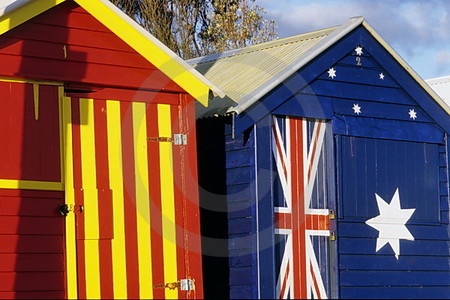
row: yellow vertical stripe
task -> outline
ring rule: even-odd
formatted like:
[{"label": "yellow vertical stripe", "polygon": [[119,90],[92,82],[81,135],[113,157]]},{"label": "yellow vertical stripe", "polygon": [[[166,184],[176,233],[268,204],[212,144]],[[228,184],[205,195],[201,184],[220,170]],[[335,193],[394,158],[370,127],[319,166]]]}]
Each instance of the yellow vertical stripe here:
[{"label": "yellow vertical stripe", "polygon": [[[172,147],[172,143],[166,142],[161,142],[159,147],[160,153],[161,190],[163,238],[164,266],[165,283],[175,282],[178,281],[177,270],[176,236],[174,183]],[[158,104],[158,115],[159,137],[171,137],[172,135],[170,105]],[[167,299],[174,299],[178,298],[178,291],[166,289],[165,294]]]},{"label": "yellow vertical stripe", "polygon": [[[62,98],[62,92],[60,91],[60,104],[62,101],[62,123],[61,127],[62,131],[62,137],[61,142],[63,146],[63,150],[61,152],[63,155],[63,181],[65,185],[65,203],[69,205],[75,205],[73,179],[73,156],[72,133],[71,106],[71,99],[66,97]],[[66,233],[66,251],[67,293],[68,299],[78,299],[77,288],[77,264],[76,249],[75,214],[69,214],[65,217]]]},{"label": "yellow vertical stripe", "polygon": [[115,299],[128,299],[127,288],[125,236],[124,211],[124,204],[122,158],[121,133],[121,125],[120,102],[107,100],[107,107],[108,156],[110,186],[112,190],[114,221],[114,238],[112,241],[113,286]]},{"label": "yellow vertical stripe", "polygon": [[99,245],[98,240],[99,236],[98,201],[96,178],[95,143],[94,110],[94,106],[93,99],[80,98],[80,128],[81,150],[82,183],[84,199],[84,207],[85,237],[85,258],[86,280],[86,295],[88,299],[99,299],[101,295],[100,290],[100,275],[99,252]]},{"label": "yellow vertical stripe", "polygon": [[143,299],[149,299],[153,298],[153,282],[152,271],[151,248],[150,213],[149,183],[147,149],[146,109],[146,104],[134,102],[132,105],[133,119],[134,152],[135,160],[136,205],[137,225],[139,268],[140,297]]}]

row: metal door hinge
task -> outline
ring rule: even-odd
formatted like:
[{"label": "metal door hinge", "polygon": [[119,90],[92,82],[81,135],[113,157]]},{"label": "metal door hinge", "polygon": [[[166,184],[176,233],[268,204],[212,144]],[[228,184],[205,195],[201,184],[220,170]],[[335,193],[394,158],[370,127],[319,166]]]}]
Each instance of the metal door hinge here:
[{"label": "metal door hinge", "polygon": [[177,289],[177,288],[181,290],[182,291],[190,291],[195,290],[195,288],[194,279],[182,279],[177,282],[168,283],[156,285],[152,286],[155,288],[167,288],[171,290]]},{"label": "metal door hinge", "polygon": [[61,214],[62,215],[66,217],[69,212],[73,212],[75,214],[79,214],[83,213],[84,209],[83,205],[65,204],[61,204],[58,210]]},{"label": "metal door hinge", "polygon": [[175,146],[176,145],[187,145],[187,135],[185,134],[174,134],[174,138],[173,138]]},{"label": "metal door hinge", "polygon": [[147,138],[148,141],[157,142],[170,142],[174,144],[175,145],[187,145],[187,135],[185,134],[175,134],[174,133],[173,138],[169,137],[151,137]]}]

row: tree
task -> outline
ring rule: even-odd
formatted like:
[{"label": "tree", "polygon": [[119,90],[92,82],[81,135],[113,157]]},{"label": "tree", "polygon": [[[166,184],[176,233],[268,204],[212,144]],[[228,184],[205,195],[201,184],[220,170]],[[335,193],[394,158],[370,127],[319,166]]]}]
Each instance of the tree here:
[{"label": "tree", "polygon": [[261,7],[254,4],[256,0],[125,0],[110,0],[168,47],[183,58],[187,59],[246,46],[271,40],[277,37],[274,20],[267,20],[262,16],[267,12]]}]

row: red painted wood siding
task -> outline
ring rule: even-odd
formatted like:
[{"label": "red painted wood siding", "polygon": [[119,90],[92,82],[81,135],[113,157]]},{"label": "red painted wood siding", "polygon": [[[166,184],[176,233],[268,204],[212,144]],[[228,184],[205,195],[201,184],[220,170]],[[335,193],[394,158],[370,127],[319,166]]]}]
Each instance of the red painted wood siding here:
[{"label": "red painted wood siding", "polygon": [[4,34],[0,38],[0,75],[78,83],[87,83],[92,85],[147,89],[152,90],[183,91],[180,87],[136,52],[102,24],[72,1],[68,1],[49,10]]},{"label": "red painted wood siding", "polygon": [[63,192],[8,190],[0,189],[0,299],[23,298],[40,298],[45,299],[49,298],[60,299],[65,298],[65,287],[64,228],[64,218],[58,211],[59,205],[65,201]]},{"label": "red painted wood siding", "polygon": [[61,182],[60,155],[59,113],[58,102],[58,86],[39,85],[39,99],[38,120],[35,119],[33,84],[24,83],[0,82],[0,97],[1,101],[0,110],[0,140],[2,145],[0,149],[0,179],[27,180]]}]

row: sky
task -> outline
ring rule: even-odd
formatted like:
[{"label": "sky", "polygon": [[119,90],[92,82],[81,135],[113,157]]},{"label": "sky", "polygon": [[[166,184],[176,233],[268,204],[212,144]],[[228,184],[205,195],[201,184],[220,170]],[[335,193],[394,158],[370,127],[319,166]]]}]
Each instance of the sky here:
[{"label": "sky", "polygon": [[415,71],[425,80],[438,77],[450,75],[450,0],[315,0],[256,0],[255,4],[264,8],[268,12],[263,16],[267,19],[276,21],[278,37],[282,38],[342,24],[351,17],[362,16]]}]

